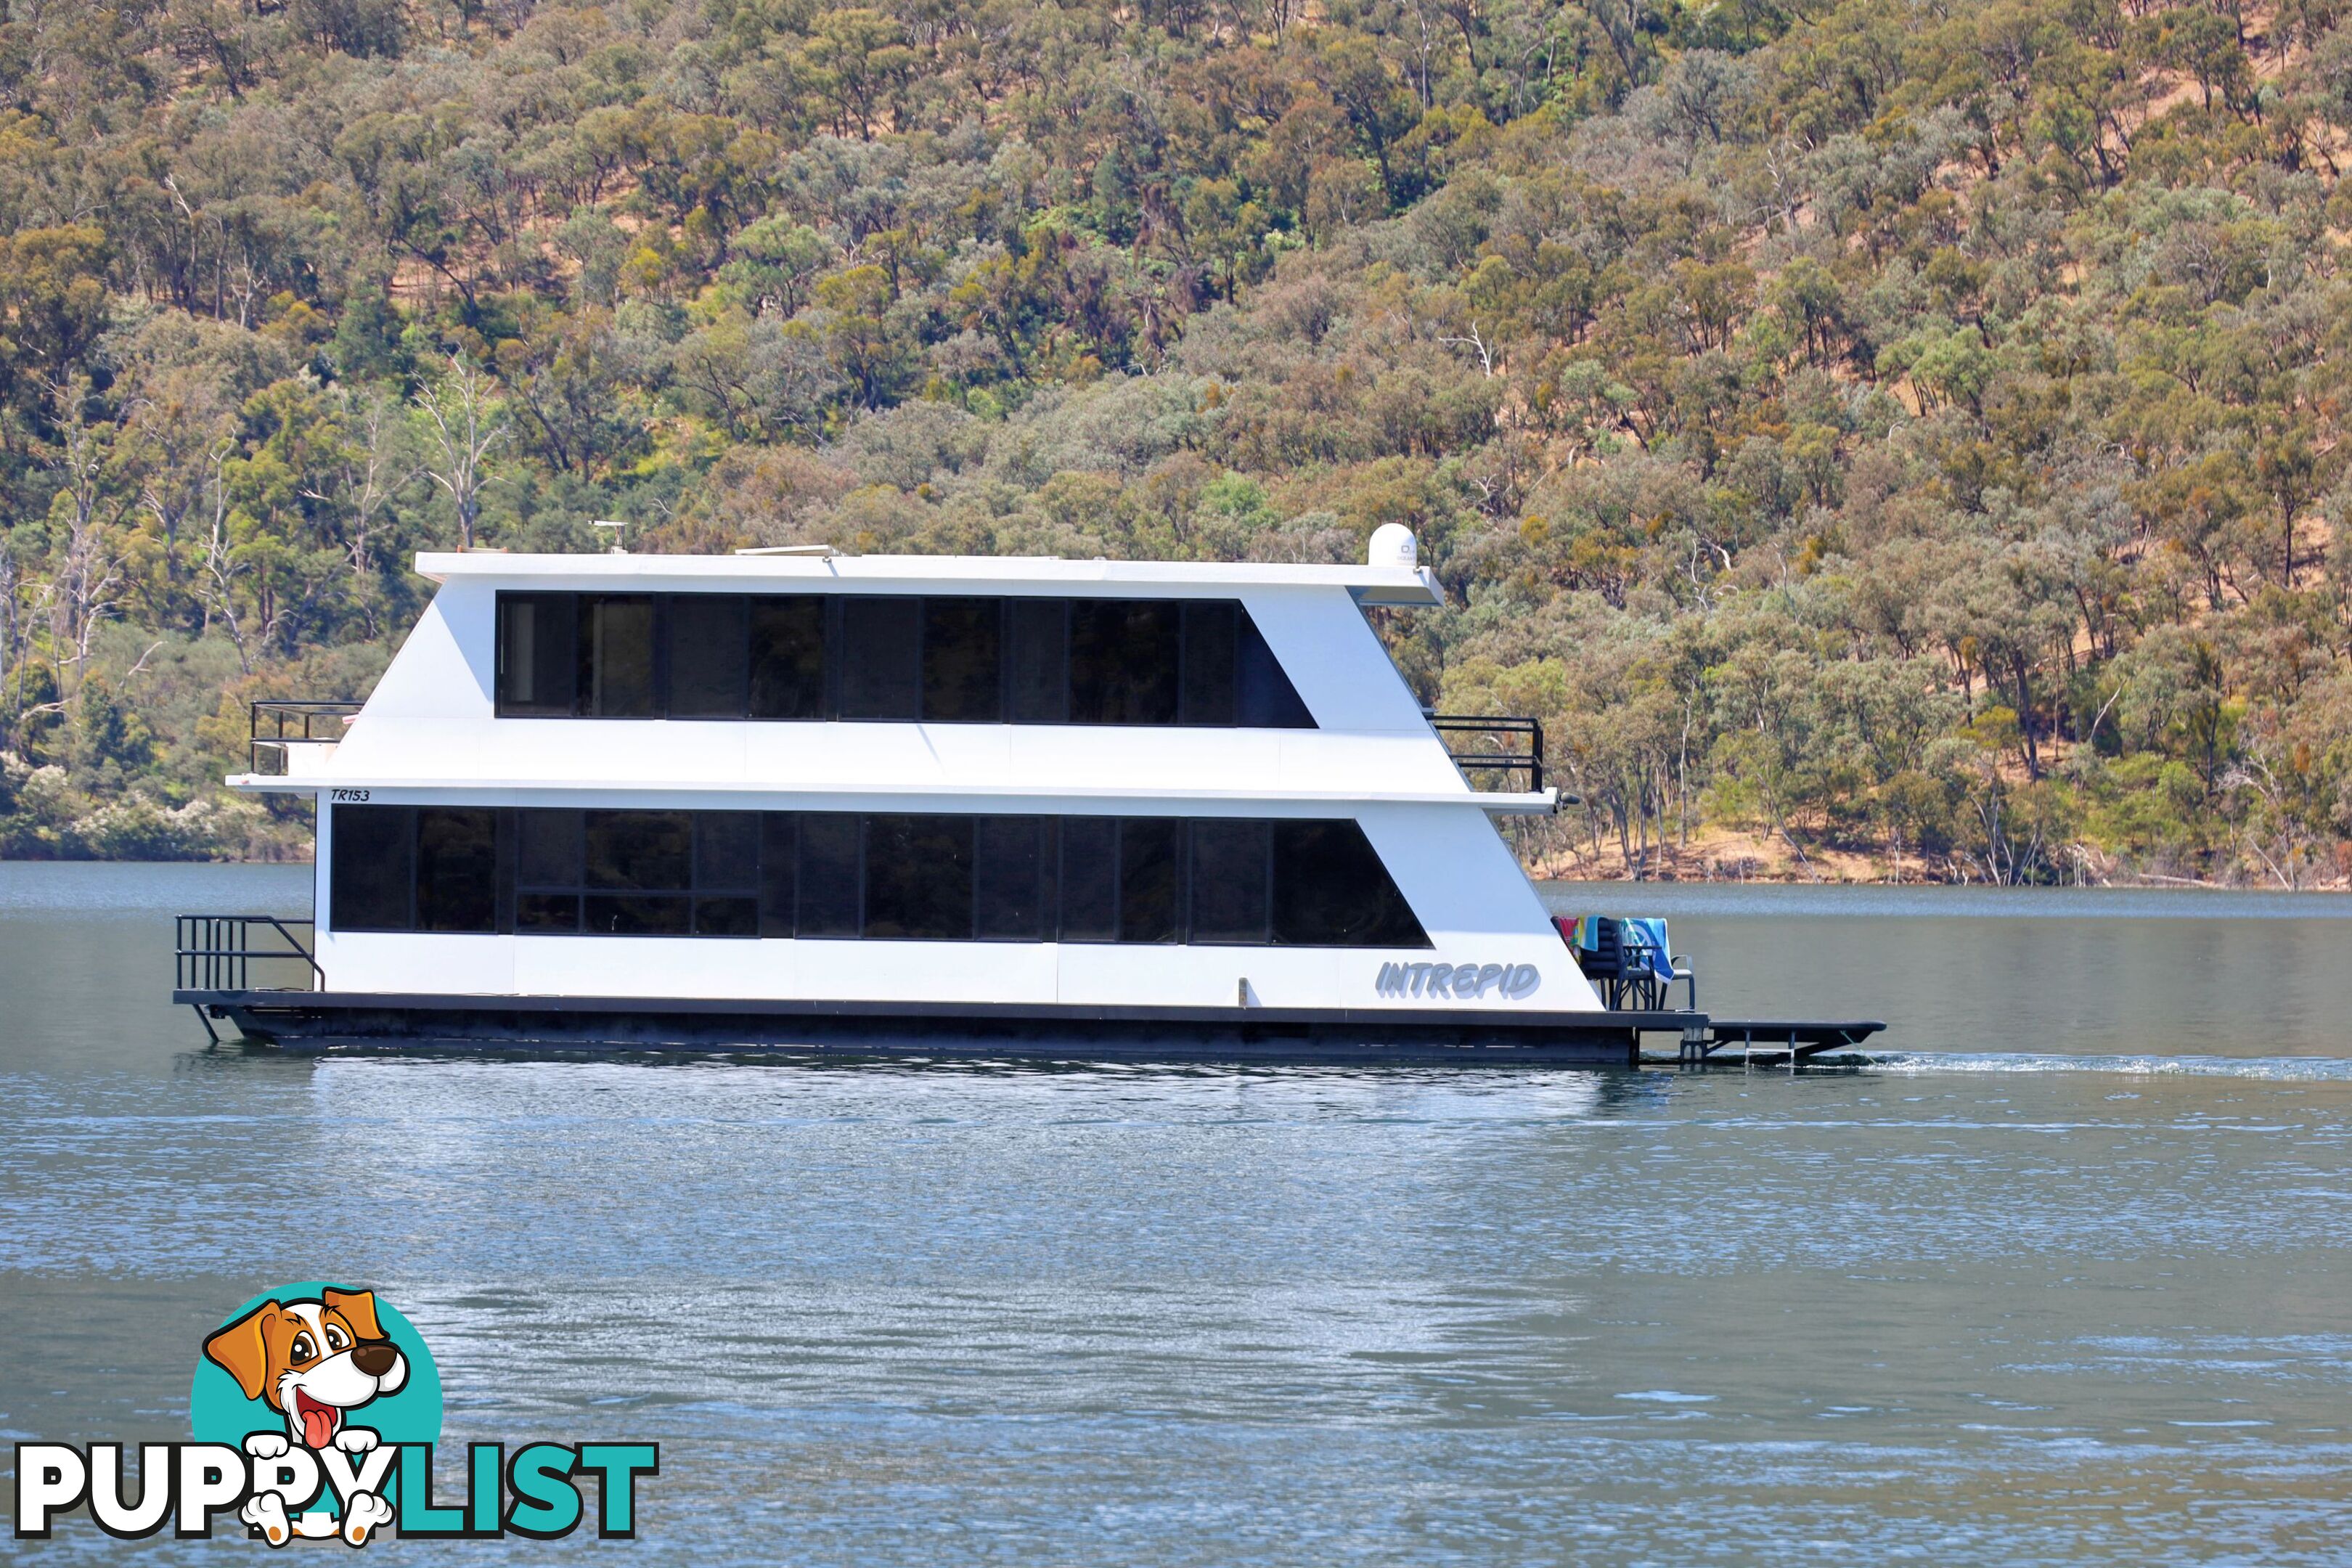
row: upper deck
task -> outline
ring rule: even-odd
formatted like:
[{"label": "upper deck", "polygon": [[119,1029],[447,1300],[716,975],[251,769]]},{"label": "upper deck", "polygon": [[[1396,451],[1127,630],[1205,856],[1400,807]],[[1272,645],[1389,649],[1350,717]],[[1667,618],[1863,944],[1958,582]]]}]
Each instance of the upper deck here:
[{"label": "upper deck", "polygon": [[397,790],[406,798],[621,800],[681,805],[721,795],[746,806],[824,810],[899,796],[959,810],[1055,809],[1150,800],[1192,805],[1460,804],[1502,813],[1551,810],[1554,792],[1472,791],[1364,617],[1364,607],[1442,604],[1433,575],[1404,563],[1355,566],[1150,563],[1021,558],[754,553],[725,556],[511,554],[475,552],[421,553],[415,569],[441,588],[340,742],[288,745],[284,774],[241,773],[228,782],[250,791]]}]

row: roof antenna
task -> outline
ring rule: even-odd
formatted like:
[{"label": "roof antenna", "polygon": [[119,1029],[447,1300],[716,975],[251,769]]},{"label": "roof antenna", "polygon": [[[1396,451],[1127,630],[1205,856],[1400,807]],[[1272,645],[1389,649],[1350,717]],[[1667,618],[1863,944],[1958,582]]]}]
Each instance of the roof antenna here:
[{"label": "roof antenna", "polygon": [[1369,542],[1366,564],[1376,567],[1399,567],[1411,570],[1417,566],[1417,544],[1412,531],[1402,523],[1390,522],[1381,525],[1373,531]]},{"label": "roof antenna", "polygon": [[623,531],[630,523],[626,521],[596,520],[591,522],[592,528],[613,531],[614,542],[608,552],[614,554],[628,554],[622,542]]}]

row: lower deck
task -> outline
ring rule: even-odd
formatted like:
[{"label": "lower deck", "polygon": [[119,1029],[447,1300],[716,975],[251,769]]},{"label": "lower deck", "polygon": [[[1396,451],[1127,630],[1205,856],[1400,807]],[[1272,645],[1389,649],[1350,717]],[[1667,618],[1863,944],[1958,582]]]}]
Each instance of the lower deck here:
[{"label": "lower deck", "polygon": [[289,1048],[781,1051],[852,1057],[913,1055],[969,1059],[1016,1058],[1087,1061],[1638,1067],[1643,1034],[1672,1035],[1684,1044],[1683,1060],[1704,1061],[1716,1044],[1743,1037],[1780,1047],[1790,1061],[1860,1042],[1881,1028],[1875,1022],[1808,1023],[1719,1020],[1689,1010],[1463,1013],[1455,1010],[930,1004],[910,1002],[709,1000],[182,989],[173,995],[206,1022],[229,1021],[246,1039]]},{"label": "lower deck", "polygon": [[1440,1009],[1255,1008],[556,996],[466,996],[365,993],[183,990],[173,996],[208,1020],[226,1020],[247,1039],[297,1049],[352,1047],[776,1050],[850,1056],[1023,1057],[1074,1060],[1459,1063],[1469,1061],[1618,1067],[1634,1065],[1642,1029],[1681,1031],[1689,1015],[1511,1012],[1470,1015]]}]

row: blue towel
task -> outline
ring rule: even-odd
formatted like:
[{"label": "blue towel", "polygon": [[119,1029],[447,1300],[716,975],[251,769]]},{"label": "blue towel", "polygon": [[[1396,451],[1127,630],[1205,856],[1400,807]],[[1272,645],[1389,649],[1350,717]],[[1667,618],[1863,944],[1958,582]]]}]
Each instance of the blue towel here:
[{"label": "blue towel", "polygon": [[1664,918],[1636,917],[1622,921],[1623,943],[1629,950],[1629,968],[1636,962],[1645,962],[1651,973],[1661,982],[1672,982],[1675,976],[1666,921]]},{"label": "blue towel", "polygon": [[1604,917],[1586,915],[1573,918],[1560,917],[1554,920],[1570,947],[1584,952],[1597,952],[1601,948],[1600,925],[1608,921],[1617,925],[1621,944],[1627,952],[1627,966],[1630,973],[1644,967],[1658,980],[1671,983],[1675,978],[1666,920],[1655,917]]}]

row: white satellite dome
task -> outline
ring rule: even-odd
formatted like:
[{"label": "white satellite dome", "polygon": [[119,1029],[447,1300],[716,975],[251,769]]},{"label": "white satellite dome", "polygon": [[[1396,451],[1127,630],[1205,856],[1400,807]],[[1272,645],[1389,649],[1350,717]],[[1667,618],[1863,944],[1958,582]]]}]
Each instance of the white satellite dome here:
[{"label": "white satellite dome", "polygon": [[1392,566],[1412,569],[1417,565],[1417,543],[1412,531],[1402,523],[1390,522],[1378,527],[1370,536],[1367,552],[1367,564],[1373,566]]}]

